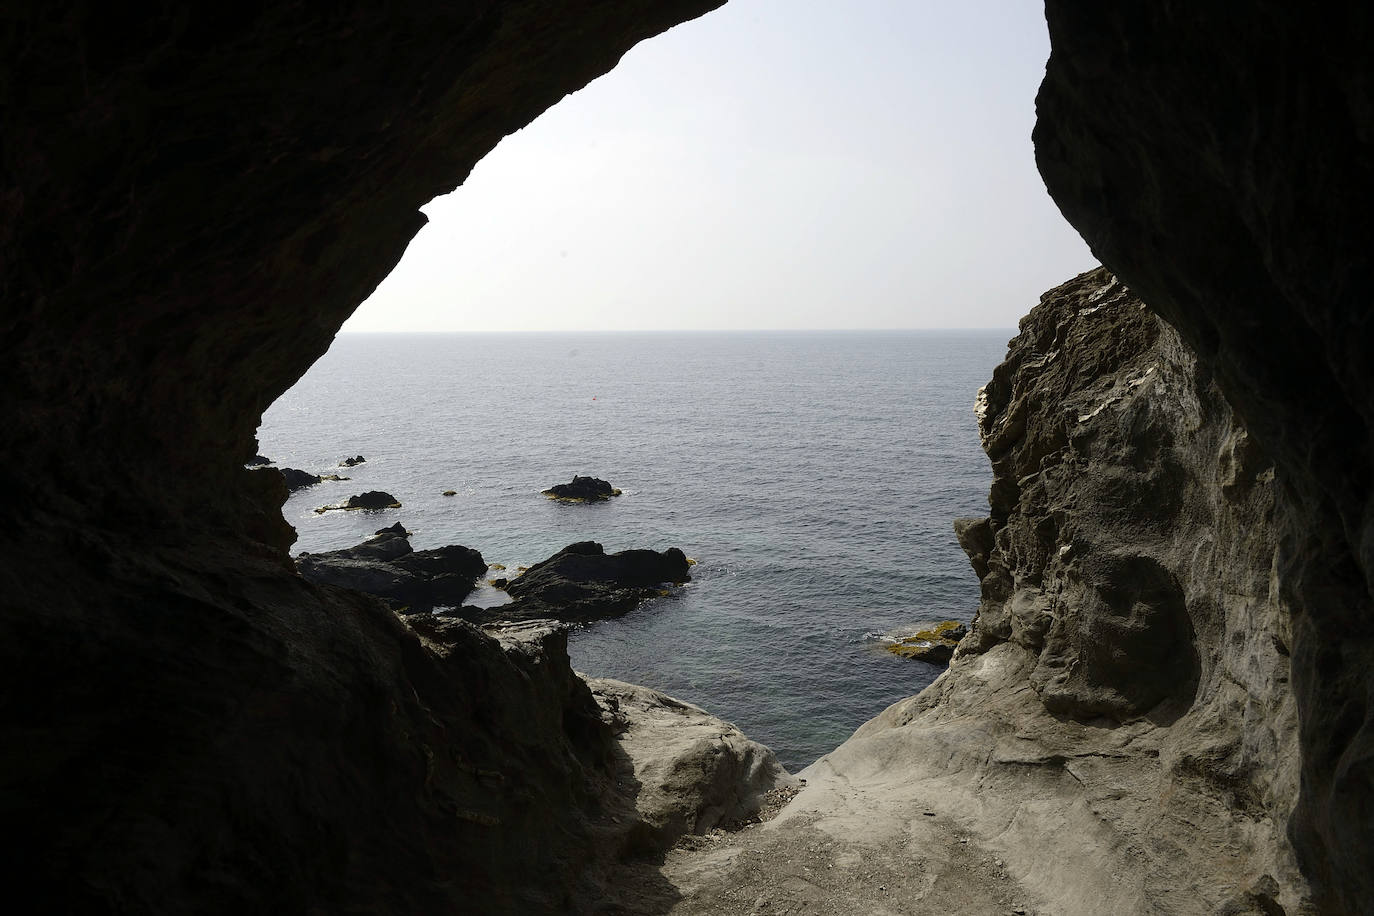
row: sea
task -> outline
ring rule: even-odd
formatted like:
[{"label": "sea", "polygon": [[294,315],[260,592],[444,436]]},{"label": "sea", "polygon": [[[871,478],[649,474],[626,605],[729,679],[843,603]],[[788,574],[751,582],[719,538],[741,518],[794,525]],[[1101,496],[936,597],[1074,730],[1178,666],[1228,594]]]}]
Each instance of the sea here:
[{"label": "sea", "polygon": [[[954,518],[986,515],[991,472],[979,442],[973,408],[976,393],[1005,353],[1011,331],[657,332],[462,334],[341,334],[328,352],[262,416],[259,450],[279,465],[350,477],[295,492],[282,510],[299,535],[294,550],[315,552],[354,545],[385,525],[403,522],[416,549],[462,543],[513,573],[576,541],[597,540],[608,550],[679,547],[696,561],[690,582],[617,618],[578,627],[568,637],[576,670],[651,686],[721,716],[771,748],[793,773],[843,742],[861,723],[932,682],[941,669],[884,651],[892,636],[927,621],[971,619],[978,605],[978,583],[952,532]],[[599,505],[548,500],[539,491],[580,474],[605,478],[623,494]],[[357,492],[380,489],[395,495],[403,508],[377,512],[313,512]],[[504,594],[484,584],[467,602],[487,607],[506,601]],[[358,454],[366,463],[339,469],[340,460]]]}]

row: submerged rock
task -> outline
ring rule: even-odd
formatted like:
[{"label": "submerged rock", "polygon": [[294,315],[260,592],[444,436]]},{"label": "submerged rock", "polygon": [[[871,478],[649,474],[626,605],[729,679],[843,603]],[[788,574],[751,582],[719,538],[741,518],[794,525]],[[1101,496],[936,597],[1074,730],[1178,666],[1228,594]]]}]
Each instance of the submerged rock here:
[{"label": "submerged rock", "polygon": [[588,476],[575,475],[570,483],[556,485],[543,491],[542,494],[558,500],[587,502],[604,501],[621,494],[621,490],[613,487],[605,480]]},{"label": "submerged rock", "polygon": [[509,620],[548,618],[570,621],[581,621],[622,615],[644,600],[662,595],[664,585],[689,581],[688,560],[679,548],[661,551],[634,549],[606,555],[601,544],[589,541],[574,543],[507,582],[504,589],[516,600],[488,611],[488,617]]},{"label": "submerged rock", "polygon": [[351,458],[346,458],[341,461],[339,466],[344,467],[353,467],[360,464],[365,463],[366,459],[361,454]]},{"label": "submerged rock", "polygon": [[398,523],[377,531],[374,536],[354,547],[315,554],[303,553],[296,558],[297,571],[310,582],[354,589],[386,599],[411,612],[429,611],[436,607],[459,607],[488,568],[480,553],[470,548],[454,545],[419,551],[412,550],[407,530]]}]

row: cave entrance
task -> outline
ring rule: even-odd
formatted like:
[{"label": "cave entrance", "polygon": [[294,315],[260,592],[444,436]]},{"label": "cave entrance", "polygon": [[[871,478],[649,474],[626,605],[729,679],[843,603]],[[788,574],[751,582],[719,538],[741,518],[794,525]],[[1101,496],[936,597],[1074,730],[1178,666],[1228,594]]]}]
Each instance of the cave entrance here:
[{"label": "cave entrance", "polygon": [[[284,510],[308,552],[346,547],[398,520],[419,548],[462,543],[513,573],[575,541],[595,539],[610,549],[680,546],[698,561],[691,584],[625,616],[572,634],[573,663],[581,669],[650,685],[704,706],[772,746],[793,770],[840,742],[862,721],[931,680],[938,669],[881,653],[882,636],[902,627],[951,617],[968,621],[976,607],[977,584],[951,533],[952,518],[985,513],[989,475],[970,408],[1022,313],[1038,293],[1091,261],[1052,206],[1035,171],[1030,141],[1034,95],[1049,47],[1040,12],[965,5],[934,23],[882,2],[805,13],[778,3],[733,4],[639,46],[615,70],[504,141],[458,191],[427,206],[431,223],[321,361],[264,415],[262,450],[279,463],[341,477],[295,493]],[[580,473],[606,478],[625,495],[604,505],[570,506],[544,501],[538,492]],[[364,489],[394,493],[403,508],[378,514],[313,512]],[[504,600],[488,585],[469,599],[481,605]],[[361,453],[366,463],[339,469],[337,459]]]}]

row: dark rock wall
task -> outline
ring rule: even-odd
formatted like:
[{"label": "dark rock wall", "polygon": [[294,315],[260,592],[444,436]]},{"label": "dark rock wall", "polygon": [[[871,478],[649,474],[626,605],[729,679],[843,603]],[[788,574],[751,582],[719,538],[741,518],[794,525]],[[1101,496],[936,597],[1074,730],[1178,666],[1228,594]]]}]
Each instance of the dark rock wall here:
[{"label": "dark rock wall", "polygon": [[569,912],[595,866],[596,790],[610,745],[590,696],[555,643],[505,649],[459,622],[419,637],[374,601],[297,579],[285,551],[295,536],[278,512],[286,493],[279,475],[245,471],[261,412],[323,353],[343,320],[391,269],[423,221],[419,206],[456,186],[497,141],[612,66],[636,42],[720,4],[721,0],[461,2],[114,6],[100,3],[7,3],[0,28],[0,551],[0,817],[17,841],[0,866],[11,895],[44,911],[409,912]]},{"label": "dark rock wall", "polygon": [[1038,100],[1037,159],[1052,195],[1098,256],[1177,329],[1212,373],[1250,432],[1276,463],[1280,485],[1276,523],[1283,544],[1277,572],[1294,610],[1293,679],[1302,721],[1302,790],[1292,829],[1298,850],[1332,911],[1361,912],[1374,894],[1374,874],[1367,866],[1374,843],[1374,525],[1374,394],[1370,199],[1374,199],[1374,9],[1367,4],[1090,4],[1051,0],[1046,4],[1053,50]]}]

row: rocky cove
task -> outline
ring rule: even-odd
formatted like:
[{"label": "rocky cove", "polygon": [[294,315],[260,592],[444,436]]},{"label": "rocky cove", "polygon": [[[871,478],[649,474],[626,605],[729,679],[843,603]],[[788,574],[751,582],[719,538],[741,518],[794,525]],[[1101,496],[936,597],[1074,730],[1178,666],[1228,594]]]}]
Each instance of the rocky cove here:
[{"label": "rocky cove", "polygon": [[[1047,3],[1053,50],[1038,100],[1037,157],[1049,191],[1106,266],[1046,294],[984,392],[979,423],[995,476],[989,516],[958,528],[983,589],[979,615],[940,682],[871,722],[803,775],[807,787],[769,823],[660,850],[673,832],[722,823],[727,805],[635,807],[659,797],[634,766],[637,721],[672,721],[674,702],[628,685],[589,686],[571,673],[554,634],[496,639],[459,620],[412,627],[371,597],[313,586],[293,572],[282,480],[246,469],[260,413],[309,366],[423,223],[417,207],[457,184],[500,138],[608,68],[633,44],[715,5],[711,2],[436,4],[414,19],[366,3],[328,17],[293,5],[225,20],[207,9],[138,18],[79,3],[61,17],[22,3],[4,37],[3,281],[4,533],[3,816],[25,841],[2,866],[14,895],[52,911],[765,912],[1362,913],[1371,895],[1371,489],[1374,410],[1367,300],[1371,114],[1368,12],[1354,3],[1315,10],[1261,2],[1239,19],[1226,3],[1153,8]],[[722,746],[747,740],[705,724]]]}]

